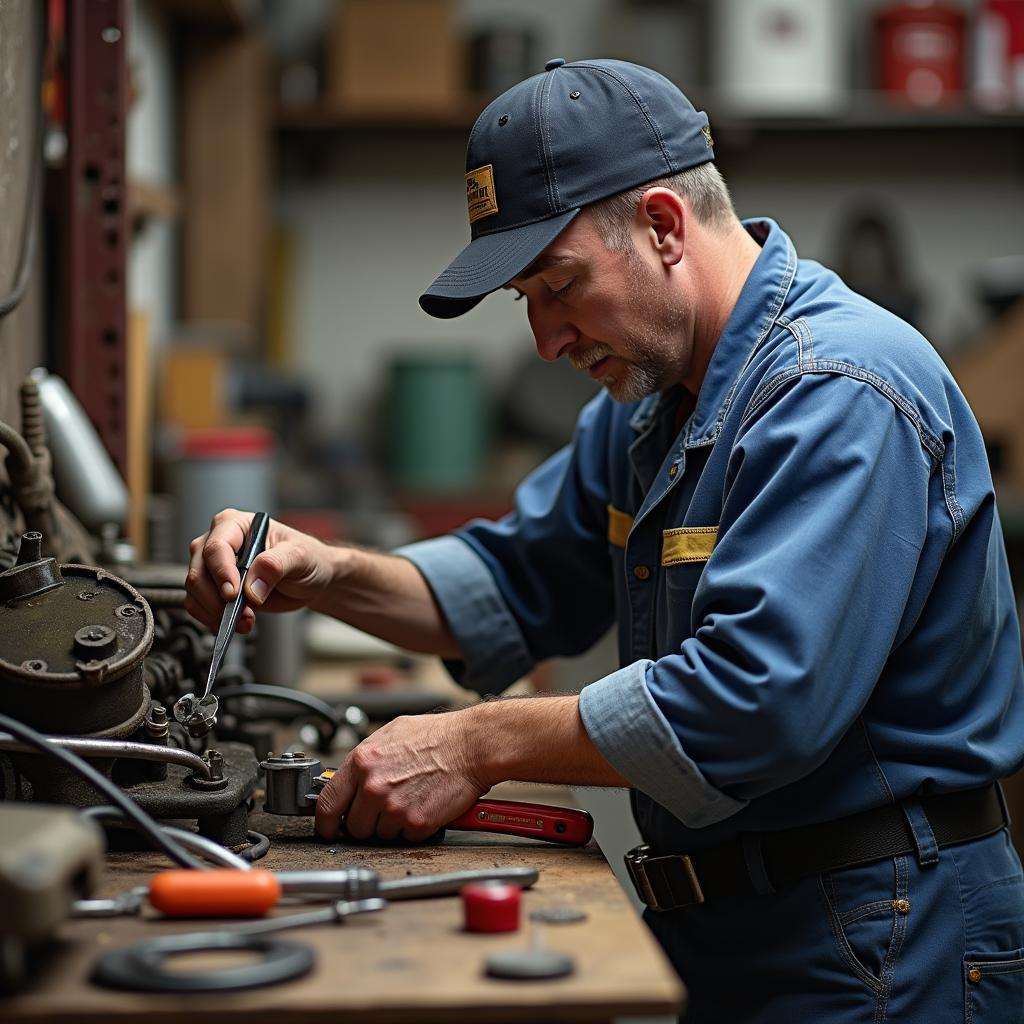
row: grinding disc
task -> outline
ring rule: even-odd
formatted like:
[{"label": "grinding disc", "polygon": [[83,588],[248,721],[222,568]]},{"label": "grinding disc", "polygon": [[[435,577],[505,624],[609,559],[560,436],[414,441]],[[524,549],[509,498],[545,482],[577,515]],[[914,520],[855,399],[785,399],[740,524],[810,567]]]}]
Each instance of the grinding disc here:
[{"label": "grinding disc", "polygon": [[579,923],[587,920],[588,916],[584,911],[568,907],[554,907],[535,910],[530,913],[530,920],[548,924],[558,924]]},{"label": "grinding disc", "polygon": [[485,973],[492,977],[514,980],[535,980],[559,978],[572,974],[575,968],[573,959],[565,954],[543,949],[539,950],[515,949],[492,954],[485,960]]}]

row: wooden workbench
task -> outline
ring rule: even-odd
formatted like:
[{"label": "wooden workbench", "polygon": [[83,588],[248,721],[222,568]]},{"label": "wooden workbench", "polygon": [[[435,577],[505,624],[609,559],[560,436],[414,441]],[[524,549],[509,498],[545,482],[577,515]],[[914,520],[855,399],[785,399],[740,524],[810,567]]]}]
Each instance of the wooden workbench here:
[{"label": "wooden workbench", "polygon": [[[311,1024],[315,1022],[600,1021],[620,1016],[675,1015],[684,1001],[680,982],[649,932],[633,911],[597,847],[567,849],[526,840],[472,833],[449,833],[442,845],[410,848],[327,845],[312,839],[312,820],[255,815],[253,826],[269,833],[274,845],[259,867],[290,869],[364,866],[387,878],[493,866],[534,866],[541,871],[539,883],[524,895],[523,926],[516,934],[474,935],[464,932],[458,898],[394,902],[381,912],[353,918],[345,923],[283,932],[280,938],[308,944],[316,949],[317,966],[307,977],[271,987],[236,994],[175,996],[120,992],[96,987],[87,978],[99,952],[154,935],[206,927],[192,922],[168,922],[147,907],[142,916],[66,921],[26,992],[0,1002],[0,1020],[6,1022],[75,1022],[81,1024],[204,1020]],[[573,955],[577,971],[569,978],[536,982],[490,980],[482,974],[484,958],[495,950],[526,946],[530,939],[529,911],[550,907],[573,907],[589,915],[583,923],[544,926],[544,946]],[[112,854],[101,895],[114,895],[141,883],[168,863],[156,853]],[[503,786],[494,794],[512,798],[572,803],[565,789]],[[292,906],[276,913],[295,913]]]}]

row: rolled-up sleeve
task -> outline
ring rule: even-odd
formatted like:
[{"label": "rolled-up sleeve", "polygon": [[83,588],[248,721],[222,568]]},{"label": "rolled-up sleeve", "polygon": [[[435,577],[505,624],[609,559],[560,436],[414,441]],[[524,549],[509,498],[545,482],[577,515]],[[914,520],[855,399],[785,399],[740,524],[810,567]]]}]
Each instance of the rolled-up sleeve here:
[{"label": "rolled-up sleeve", "polygon": [[647,677],[655,662],[637,661],[585,687],[580,696],[580,715],[589,737],[607,761],[637,789],[654,799],[691,828],[701,828],[731,816],[743,808],[746,802],[737,800],[711,785],[685,750],[648,689]]},{"label": "rolled-up sleeve", "polygon": [[457,681],[484,694],[498,693],[531,669],[534,663],[518,625],[486,564],[466,542],[457,536],[451,535],[419,542],[396,549],[393,553],[412,562],[426,579],[455,637],[463,656],[460,660],[445,660],[446,667]]}]

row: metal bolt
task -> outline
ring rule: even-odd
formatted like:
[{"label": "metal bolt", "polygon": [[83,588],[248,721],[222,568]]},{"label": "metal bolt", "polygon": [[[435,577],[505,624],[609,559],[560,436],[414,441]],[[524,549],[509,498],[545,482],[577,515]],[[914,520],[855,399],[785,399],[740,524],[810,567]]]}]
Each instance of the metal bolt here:
[{"label": "metal bolt", "polygon": [[86,601],[91,601],[95,599],[97,595],[97,591],[80,591],[77,596],[79,600]]},{"label": "metal bolt", "polygon": [[151,718],[155,722],[166,722],[168,719],[167,712],[164,706],[157,704],[153,704],[150,711]]},{"label": "metal bolt", "polygon": [[212,780],[221,780],[224,776],[224,757],[217,749],[209,748],[205,758],[210,767]]},{"label": "metal bolt", "polygon": [[29,671],[38,672],[46,671],[48,666],[46,662],[40,659],[33,659],[22,662],[22,667]]},{"label": "metal bolt", "polygon": [[139,610],[133,605],[129,604],[125,604],[117,607],[115,614],[123,618],[132,618],[139,614]]}]

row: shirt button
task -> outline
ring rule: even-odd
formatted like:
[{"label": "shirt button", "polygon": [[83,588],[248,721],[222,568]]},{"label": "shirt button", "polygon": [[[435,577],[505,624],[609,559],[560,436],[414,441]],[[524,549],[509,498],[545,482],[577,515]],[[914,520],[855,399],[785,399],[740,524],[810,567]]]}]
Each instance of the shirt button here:
[{"label": "shirt button", "polygon": [[634,568],[633,573],[636,578],[640,580],[647,580],[651,574],[650,568],[645,565],[639,565]]},{"label": "shirt button", "polygon": [[678,464],[672,464],[668,470],[668,474],[670,478],[674,478],[678,472]]}]

